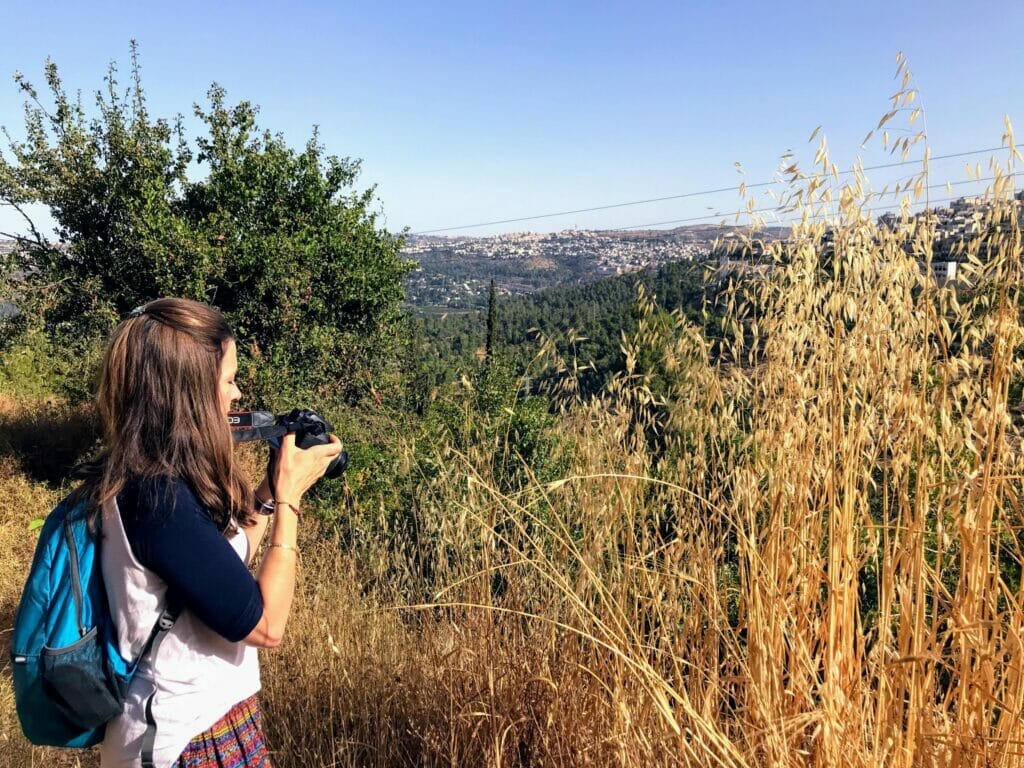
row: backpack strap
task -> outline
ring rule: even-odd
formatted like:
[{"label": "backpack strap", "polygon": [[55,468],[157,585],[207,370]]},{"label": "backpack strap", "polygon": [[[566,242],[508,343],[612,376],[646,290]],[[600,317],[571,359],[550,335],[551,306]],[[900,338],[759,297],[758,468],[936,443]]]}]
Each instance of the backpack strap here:
[{"label": "backpack strap", "polygon": [[76,510],[73,508],[68,510],[64,518],[62,528],[70,564],[69,569],[73,598],[76,609],[76,615],[80,637],[84,637],[88,631],[84,618],[84,601],[78,553],[78,544],[75,538],[73,524],[73,517]]},{"label": "backpack strap", "polygon": [[[167,604],[154,626],[139,658],[139,662],[148,654],[153,658],[177,619],[181,611],[180,607]],[[153,760],[153,752],[156,738],[157,724],[152,712],[152,706],[156,691],[147,698],[145,709],[146,729],[143,736],[141,750],[141,768],[155,768]]]},{"label": "backpack strap", "polygon": [[[135,663],[136,667],[148,654],[151,658],[156,656],[160,646],[181,613],[182,607],[175,602],[169,599],[153,627]],[[152,711],[153,700],[156,694],[155,690],[146,700],[145,710],[146,726],[141,745],[141,768],[155,768],[153,757],[157,727],[156,721]],[[74,584],[76,604],[78,603],[80,586]],[[102,517],[99,524],[102,525]],[[70,548],[74,553],[74,547]]]}]

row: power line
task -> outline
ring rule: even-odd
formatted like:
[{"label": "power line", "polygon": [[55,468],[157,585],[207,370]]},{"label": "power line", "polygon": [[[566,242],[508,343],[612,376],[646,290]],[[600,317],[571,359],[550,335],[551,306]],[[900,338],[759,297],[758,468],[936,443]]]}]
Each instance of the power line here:
[{"label": "power line", "polygon": [[[688,192],[667,196],[591,207],[476,223],[468,225],[452,226],[413,232],[409,235],[422,235],[537,220],[613,209],[717,194],[726,192],[760,188],[777,185],[779,181],[760,182]],[[929,157],[929,162],[1001,151],[1006,147],[995,147],[933,156]],[[864,167],[860,171],[870,171],[915,164],[920,160],[904,160]],[[850,175],[854,170],[843,170],[839,175]],[[640,228],[634,226],[616,228],[621,229]],[[1024,144],[1017,144],[1014,148],[1024,148]]]},{"label": "power line", "polygon": [[[444,311],[456,314],[465,314],[482,311],[486,307],[480,306],[474,307],[444,309]],[[507,289],[511,295],[527,295],[522,293],[516,294],[514,289],[517,284],[511,281],[496,280],[496,285],[500,288]],[[901,207],[901,203],[894,203],[871,210],[874,214],[894,210]],[[954,195],[929,201],[929,205],[935,205],[960,199]],[[829,213],[821,213],[808,216],[806,220],[818,220],[830,218],[835,214]],[[794,218],[772,222],[779,225],[793,224],[804,220],[800,218]],[[969,181],[953,182],[950,186],[968,183],[977,183],[991,180],[995,177],[987,177],[987,178]],[[617,229],[643,228],[657,225],[651,224],[649,225],[636,225],[632,227],[623,227]],[[946,187],[945,183],[928,186],[928,189],[939,187]],[[684,219],[673,222],[663,222],[667,224],[684,221],[691,221],[695,219]],[[1019,173],[1008,175],[1015,178],[1024,174]],[[660,266],[661,263],[652,263],[647,266]],[[609,273],[600,277],[612,277]],[[629,274],[638,274],[639,270]],[[763,209],[766,211],[779,209]],[[709,217],[696,217],[703,219]]]},{"label": "power line", "polygon": [[[786,208],[782,206],[758,208],[749,211],[741,210],[736,212],[711,214],[646,224],[624,226],[615,228],[616,231],[623,230],[655,228],[661,226],[691,222],[721,219],[737,215],[748,215],[758,213],[785,212]],[[940,183],[929,185],[923,188],[928,190],[970,184],[976,184],[994,180],[995,176],[947,183]],[[950,197],[937,200],[929,201],[930,204],[949,202],[958,198]],[[899,203],[887,206],[883,206],[883,210],[899,207]],[[832,214],[818,214],[808,218],[821,218]],[[1009,174],[1008,177],[1013,178],[1021,174]],[[773,223],[785,224],[786,220]],[[787,222],[799,221],[799,219],[791,219]]]}]

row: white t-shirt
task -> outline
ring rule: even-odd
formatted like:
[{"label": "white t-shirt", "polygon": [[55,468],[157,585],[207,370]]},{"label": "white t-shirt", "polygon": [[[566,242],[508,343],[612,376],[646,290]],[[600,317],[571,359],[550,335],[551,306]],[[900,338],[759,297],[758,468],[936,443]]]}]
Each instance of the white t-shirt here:
[{"label": "white t-shirt", "polygon": [[[141,764],[141,742],[146,729],[145,705],[148,698],[155,691],[152,710],[157,726],[153,763],[160,768],[172,765],[193,737],[208,729],[239,702],[260,691],[257,649],[244,643],[227,641],[185,609],[162,641],[155,658],[148,657],[140,663],[129,688],[123,713],[108,723],[101,749],[101,768],[138,768]],[[102,528],[101,565],[111,611],[117,619],[119,652],[126,659],[137,659],[163,609],[167,585],[158,575],[141,565],[131,551],[115,500],[103,509]],[[228,540],[243,562],[248,558],[248,540],[240,529]]]}]

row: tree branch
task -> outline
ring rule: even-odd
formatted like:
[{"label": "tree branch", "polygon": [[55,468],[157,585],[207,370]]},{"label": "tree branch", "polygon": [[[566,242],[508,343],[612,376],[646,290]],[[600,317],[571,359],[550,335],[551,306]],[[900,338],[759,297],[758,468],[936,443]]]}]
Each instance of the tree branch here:
[{"label": "tree branch", "polygon": [[18,204],[10,200],[1,202],[0,205],[4,205],[12,207],[24,220],[28,226],[31,234],[31,239],[22,235],[4,232],[0,232],[4,236],[15,240],[21,245],[34,245],[40,248],[47,249],[51,247],[49,242],[45,236],[41,234],[31,218],[23,208]]}]

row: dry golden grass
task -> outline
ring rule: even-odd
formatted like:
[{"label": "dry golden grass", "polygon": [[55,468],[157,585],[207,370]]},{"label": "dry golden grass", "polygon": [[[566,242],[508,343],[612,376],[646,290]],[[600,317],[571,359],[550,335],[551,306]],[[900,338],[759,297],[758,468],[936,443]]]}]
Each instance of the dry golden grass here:
[{"label": "dry golden grass", "polygon": [[[1022,754],[1020,484],[1019,428],[1012,419],[1011,386],[1021,383],[1021,229],[1005,183],[996,182],[982,236],[965,245],[967,292],[937,286],[918,265],[930,261],[933,238],[924,223],[896,232],[878,230],[849,189],[834,192],[842,201],[832,246],[825,246],[825,226],[809,223],[794,230],[795,246],[774,248],[774,269],[727,296],[726,318],[736,334],[716,349],[678,318],[666,326],[651,309],[627,353],[632,366],[595,404],[578,404],[563,424],[575,447],[573,476],[510,496],[499,492],[486,455],[442,454],[415,502],[417,562],[431,564],[429,577],[417,586],[418,564],[392,561],[390,576],[427,599],[392,613],[332,582],[315,585],[316,619],[297,620],[293,633],[316,639],[277,660],[332,698],[327,742],[295,764],[394,765],[1018,765]],[[634,363],[658,349],[658,377]]]},{"label": "dry golden grass", "polygon": [[[306,528],[299,595],[283,649],[264,655],[264,708],[277,766],[906,766],[980,767],[1024,765],[1024,676],[1020,425],[1013,416],[1024,375],[1019,218],[1009,199],[1009,169],[993,166],[992,206],[979,236],[965,245],[967,291],[937,286],[918,266],[931,260],[932,236],[925,221],[895,232],[878,228],[865,210],[867,183],[858,173],[840,187],[822,145],[814,174],[794,172],[789,202],[807,216],[789,246],[772,246],[771,269],[725,293],[723,309],[727,338],[710,341],[679,317],[665,318],[646,303],[638,334],[626,344],[628,369],[595,401],[574,400],[559,419],[573,469],[557,483],[528,482],[517,493],[501,492],[486,445],[462,454],[443,444],[410,501],[411,527],[382,533],[374,551],[347,553],[323,531]],[[30,550],[26,521],[51,506],[56,494],[7,466],[0,480],[0,542],[14,554],[3,562],[0,602],[7,618]],[[8,689],[0,687],[5,758],[13,765],[47,765],[53,752],[29,751],[15,731]],[[834,215],[830,246],[816,216],[824,207]],[[906,79],[893,107],[911,103]],[[411,468],[422,453],[410,444],[404,461]]]}]

